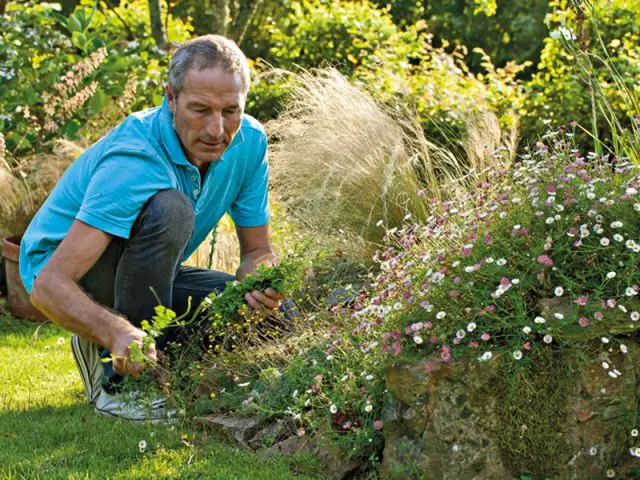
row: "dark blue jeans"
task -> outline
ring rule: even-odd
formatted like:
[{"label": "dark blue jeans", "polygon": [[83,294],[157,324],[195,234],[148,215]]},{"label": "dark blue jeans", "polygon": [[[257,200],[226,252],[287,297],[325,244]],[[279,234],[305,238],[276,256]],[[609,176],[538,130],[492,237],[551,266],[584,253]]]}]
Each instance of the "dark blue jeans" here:
[{"label": "dark blue jeans", "polygon": [[[93,268],[84,276],[80,283],[87,293],[97,302],[126,317],[133,325],[140,327],[142,321],[153,317],[155,307],[160,304],[170,308],[180,315],[187,311],[188,300],[191,296],[191,313],[195,310],[204,298],[213,291],[222,291],[228,281],[232,281],[235,277],[231,274],[199,268],[180,266],[182,257],[193,232],[195,218],[192,205],[185,195],[175,190],[165,190],[157,193],[146,203],[132,228],[130,239],[115,237]],[[117,385],[121,379],[112,369],[110,362],[104,363],[105,375],[103,384],[107,387]],[[156,341],[156,347],[162,351],[167,343],[176,339],[182,332],[172,329]],[[110,353],[105,349],[102,356],[107,357]]]}]

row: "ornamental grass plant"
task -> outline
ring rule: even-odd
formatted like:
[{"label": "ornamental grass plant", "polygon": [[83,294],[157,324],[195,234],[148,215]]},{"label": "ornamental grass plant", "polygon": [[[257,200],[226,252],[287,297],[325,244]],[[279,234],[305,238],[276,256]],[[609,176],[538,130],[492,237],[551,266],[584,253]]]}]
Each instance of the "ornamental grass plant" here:
[{"label": "ornamental grass plant", "polygon": [[61,139],[54,141],[53,153],[43,153],[9,161],[3,148],[3,137],[0,132],[0,233],[22,236],[29,223],[49,194],[66,169],[76,157],[82,153],[82,148],[76,143]]},{"label": "ornamental grass plant", "polygon": [[389,228],[400,227],[407,214],[419,221],[425,221],[431,213],[431,205],[421,197],[455,196],[483,175],[484,170],[504,167],[511,162],[517,137],[502,134],[498,121],[492,113],[470,115],[467,121],[468,139],[465,156],[460,156],[426,138],[419,120],[409,109],[382,104],[333,69],[324,69],[292,75],[293,88],[281,116],[267,125],[267,130],[274,136],[271,153],[275,193],[297,220],[307,227],[319,231],[335,231],[361,242],[365,251],[373,251],[381,241],[381,231],[376,224],[381,219]]}]

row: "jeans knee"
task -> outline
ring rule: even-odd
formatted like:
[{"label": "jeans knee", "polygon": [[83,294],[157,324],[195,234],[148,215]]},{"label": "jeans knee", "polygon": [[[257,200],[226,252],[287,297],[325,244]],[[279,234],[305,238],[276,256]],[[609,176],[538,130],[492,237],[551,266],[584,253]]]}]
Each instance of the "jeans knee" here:
[{"label": "jeans knee", "polygon": [[190,238],[194,229],[195,215],[193,207],[189,199],[182,193],[175,189],[161,190],[151,197],[144,206],[139,218],[142,228],[151,232],[155,235],[161,235],[180,244],[186,245]]}]

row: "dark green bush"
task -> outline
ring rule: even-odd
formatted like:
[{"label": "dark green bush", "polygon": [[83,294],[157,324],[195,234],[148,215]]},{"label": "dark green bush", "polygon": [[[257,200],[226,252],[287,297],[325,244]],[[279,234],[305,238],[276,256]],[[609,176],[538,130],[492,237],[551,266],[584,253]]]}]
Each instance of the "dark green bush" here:
[{"label": "dark green bush", "polygon": [[[102,132],[114,126],[114,117],[138,108],[153,106],[161,101],[168,57],[156,48],[150,36],[147,3],[139,1],[121,3],[118,9],[120,16],[136,38],[127,41],[127,32],[112,13],[100,11],[93,2],[84,2],[68,18],[61,15],[54,4],[11,4],[5,17],[0,17],[0,56],[3,60],[0,69],[3,87],[0,91],[0,130],[5,135],[7,151],[15,157],[46,149],[54,138],[75,138],[82,134],[93,137],[90,131]],[[189,37],[190,27],[182,22],[170,20],[169,25],[169,38],[175,40],[183,40]]]}]

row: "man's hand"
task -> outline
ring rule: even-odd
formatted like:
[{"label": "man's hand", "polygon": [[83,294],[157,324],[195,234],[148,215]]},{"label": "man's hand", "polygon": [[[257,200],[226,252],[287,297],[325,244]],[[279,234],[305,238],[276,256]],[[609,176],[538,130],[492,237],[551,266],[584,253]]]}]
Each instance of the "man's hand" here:
[{"label": "man's hand", "polygon": [[245,300],[250,307],[255,310],[267,309],[268,310],[274,310],[280,306],[280,302],[284,296],[272,288],[267,288],[263,293],[258,290],[254,290],[251,292],[245,294]]},{"label": "man's hand", "polygon": [[[256,270],[259,265],[272,266],[277,263],[277,258],[272,249],[269,226],[266,224],[259,227],[237,227],[238,241],[239,239],[241,254],[241,263],[236,272],[236,278],[241,279],[245,276],[251,274],[256,274]],[[274,288],[266,288],[264,292],[257,290],[245,294],[245,301],[254,311],[261,310],[267,313],[279,307],[283,295],[279,294]]]},{"label": "man's hand", "polygon": [[[110,349],[113,361],[113,368],[115,372],[121,375],[131,375],[138,380],[144,367],[141,363],[134,363],[131,359],[131,345],[136,344],[141,350],[143,347],[143,339],[146,335],[146,333],[134,327],[117,336],[114,344]],[[146,357],[155,364],[157,361],[157,353],[154,344],[151,344],[145,353]]]}]

